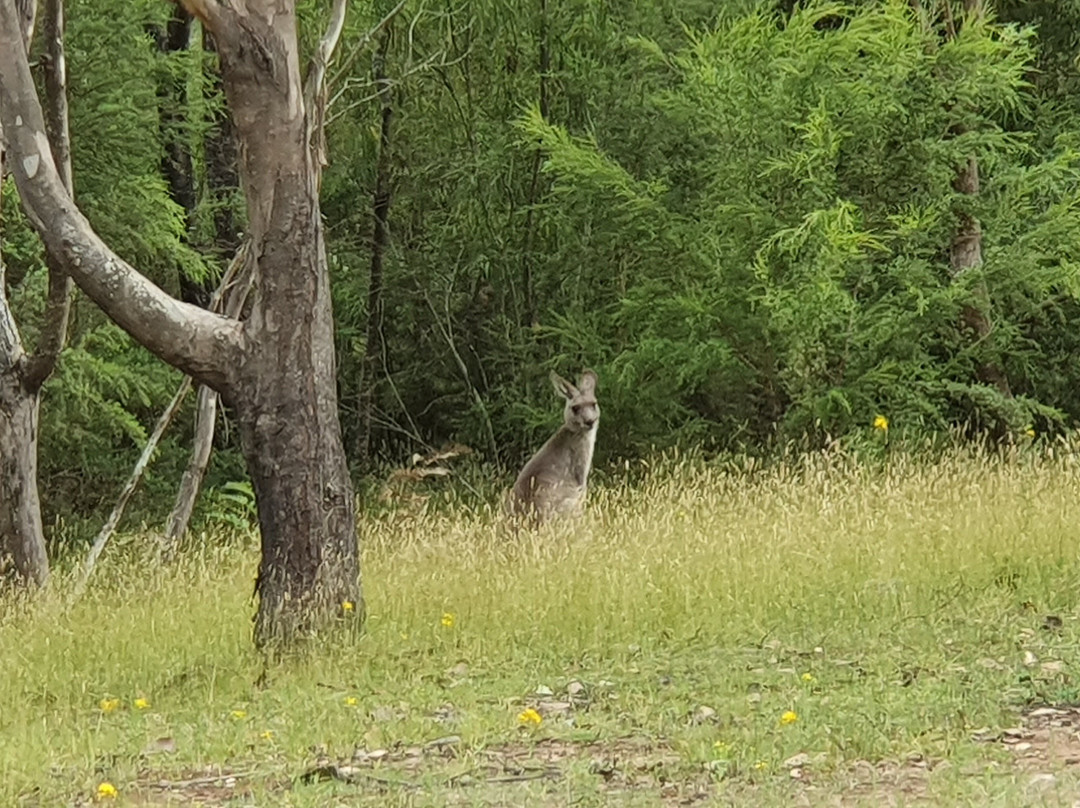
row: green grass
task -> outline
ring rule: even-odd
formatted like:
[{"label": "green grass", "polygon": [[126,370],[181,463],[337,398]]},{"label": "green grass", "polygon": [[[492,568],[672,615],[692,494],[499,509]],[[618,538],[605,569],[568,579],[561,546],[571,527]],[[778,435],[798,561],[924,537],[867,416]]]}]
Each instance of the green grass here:
[{"label": "green grass", "polygon": [[[998,458],[959,452],[933,462],[896,458],[886,467],[866,467],[844,457],[813,456],[766,468],[716,469],[696,463],[667,464],[635,488],[614,486],[596,491],[584,520],[514,541],[486,514],[389,512],[362,523],[363,573],[369,616],[364,636],[329,638],[302,655],[265,665],[250,644],[255,538],[203,537],[173,569],[154,565],[150,537],[129,536],[110,548],[86,595],[73,605],[65,578],[32,603],[0,602],[0,805],[64,805],[92,799],[100,782],[115,784],[119,805],[171,804],[152,782],[194,780],[213,770],[239,775],[237,787],[193,783],[172,797],[235,805],[652,804],[700,796],[719,804],[788,805],[797,796],[814,804],[881,804],[883,789],[901,804],[923,797],[935,804],[1031,805],[1031,771],[1056,773],[1056,787],[1076,786],[1076,778],[1048,758],[1023,769],[1004,745],[973,740],[976,729],[1014,727],[1025,705],[1076,702],[1080,595],[1080,462],[1062,445],[1054,452]],[[356,749],[388,751],[359,784],[298,781],[322,757],[346,762]],[[412,749],[448,734],[459,737],[451,755]],[[517,716],[530,705],[547,714],[540,726],[522,727]],[[783,762],[800,752],[813,758],[798,780]],[[507,782],[491,778],[541,774],[545,765],[560,777]],[[148,744],[170,737],[176,750],[148,755]],[[120,699],[117,710],[102,711],[102,699]],[[860,770],[878,783],[854,786]],[[1061,628],[1045,626],[1047,614],[1062,618]],[[571,682],[582,687],[574,700],[565,694]]]}]

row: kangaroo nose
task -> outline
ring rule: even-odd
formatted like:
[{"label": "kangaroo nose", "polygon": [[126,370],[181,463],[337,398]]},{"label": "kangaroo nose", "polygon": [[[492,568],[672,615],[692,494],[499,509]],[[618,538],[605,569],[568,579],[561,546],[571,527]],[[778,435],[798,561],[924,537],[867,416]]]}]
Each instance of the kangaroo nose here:
[{"label": "kangaroo nose", "polygon": [[596,419],[585,419],[583,422],[586,428],[590,429],[596,424]]}]

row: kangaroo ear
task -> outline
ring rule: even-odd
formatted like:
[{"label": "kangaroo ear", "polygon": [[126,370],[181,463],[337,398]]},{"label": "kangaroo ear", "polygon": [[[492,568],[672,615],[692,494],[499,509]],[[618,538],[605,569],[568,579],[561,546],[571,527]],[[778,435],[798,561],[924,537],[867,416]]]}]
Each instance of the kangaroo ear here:
[{"label": "kangaroo ear", "polygon": [[570,399],[576,396],[579,392],[575,386],[552,370],[550,377],[556,391],[565,398]]},{"label": "kangaroo ear", "polygon": [[595,392],[598,379],[597,375],[593,370],[585,369],[582,374],[578,384],[578,388],[582,394],[587,395],[594,394]]}]

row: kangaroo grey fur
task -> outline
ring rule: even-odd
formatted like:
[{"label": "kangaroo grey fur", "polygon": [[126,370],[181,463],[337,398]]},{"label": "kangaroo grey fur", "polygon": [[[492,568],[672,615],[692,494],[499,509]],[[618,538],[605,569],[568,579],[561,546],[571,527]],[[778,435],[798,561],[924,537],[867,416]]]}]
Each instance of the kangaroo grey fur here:
[{"label": "kangaroo grey fur", "polygon": [[583,509],[594,450],[600,411],[596,396],[597,374],[586,369],[576,386],[552,371],[551,378],[556,391],[565,398],[563,425],[533,456],[522,469],[510,493],[507,509],[512,515],[529,518],[537,525],[555,517],[578,514]]}]

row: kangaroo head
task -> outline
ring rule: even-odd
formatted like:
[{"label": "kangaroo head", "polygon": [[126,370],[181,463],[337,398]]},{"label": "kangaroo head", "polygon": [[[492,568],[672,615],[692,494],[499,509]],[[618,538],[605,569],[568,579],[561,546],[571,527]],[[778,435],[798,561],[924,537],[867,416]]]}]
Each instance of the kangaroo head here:
[{"label": "kangaroo head", "polygon": [[574,433],[586,433],[595,428],[600,416],[600,410],[596,398],[597,375],[592,370],[585,370],[576,386],[554,372],[551,373],[551,379],[557,392],[565,398],[564,418],[565,426]]}]

